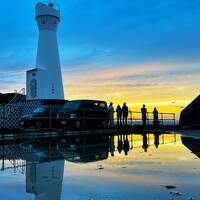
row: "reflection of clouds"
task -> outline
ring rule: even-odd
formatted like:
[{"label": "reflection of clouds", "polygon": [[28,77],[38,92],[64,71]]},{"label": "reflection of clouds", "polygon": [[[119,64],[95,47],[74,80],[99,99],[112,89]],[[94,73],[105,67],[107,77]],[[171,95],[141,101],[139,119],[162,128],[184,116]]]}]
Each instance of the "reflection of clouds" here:
[{"label": "reflection of clouds", "polygon": [[[174,143],[174,136],[165,134],[165,144],[161,143],[158,149],[155,148],[153,144],[154,142],[154,138],[152,134],[150,134],[150,144],[153,145],[148,148],[149,153],[142,153],[141,149],[142,141],[142,135],[133,135],[133,150],[130,150],[127,157],[122,154],[115,153],[115,157],[109,157],[106,161],[95,163],[90,163],[86,165],[82,165],[80,166],[68,163],[66,165],[68,169],[65,171],[64,180],[64,185],[70,178],[70,183],[74,186],[76,183],[78,187],[83,184],[87,185],[85,181],[91,182],[95,180],[96,184],[101,182],[104,186],[112,183],[112,187],[114,187],[115,183],[121,187],[120,192],[122,192],[123,184],[126,184],[126,192],[130,185],[132,192],[135,187],[141,186],[143,190],[145,186],[152,187],[157,187],[159,188],[161,184],[173,184],[180,188],[180,178],[183,188],[185,184],[190,187],[197,186],[199,185],[199,170],[191,170],[191,165],[198,168],[199,164],[198,160],[194,160],[194,156],[183,145],[178,134],[176,138],[176,143]],[[102,171],[96,170],[97,165],[102,165],[104,169]],[[79,179],[78,183],[76,178],[74,179],[71,177],[77,177],[77,175]],[[115,142],[117,142],[117,137],[115,137]],[[98,184],[98,188],[99,188],[101,184]],[[129,140],[131,137],[129,135]],[[162,135],[160,139],[162,140]]]}]

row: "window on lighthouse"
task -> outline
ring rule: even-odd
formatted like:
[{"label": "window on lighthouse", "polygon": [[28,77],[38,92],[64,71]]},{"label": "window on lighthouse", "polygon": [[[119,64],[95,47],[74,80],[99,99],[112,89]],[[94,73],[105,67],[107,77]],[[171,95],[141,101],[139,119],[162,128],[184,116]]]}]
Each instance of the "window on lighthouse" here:
[{"label": "window on lighthouse", "polygon": [[31,98],[33,98],[34,99],[37,95],[37,80],[36,79],[32,79],[30,82],[30,94]]}]

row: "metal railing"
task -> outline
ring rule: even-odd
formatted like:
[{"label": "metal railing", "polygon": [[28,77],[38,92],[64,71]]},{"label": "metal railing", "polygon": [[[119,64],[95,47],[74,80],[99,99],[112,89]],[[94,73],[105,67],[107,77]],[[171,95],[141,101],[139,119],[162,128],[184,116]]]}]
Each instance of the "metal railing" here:
[{"label": "metal railing", "polygon": [[[175,113],[165,113],[161,112],[159,113],[158,114],[158,119],[157,123],[160,125],[176,125],[176,117]],[[132,125],[138,124],[139,125],[143,124],[142,113],[142,112],[133,111],[129,111],[128,119],[128,123]],[[155,121],[153,112],[147,112],[146,115],[145,122],[146,120],[146,125],[153,125]],[[115,118],[116,120],[116,117]]]},{"label": "metal railing", "polygon": [[19,91],[16,91],[14,97],[11,99],[7,105],[10,105],[14,103],[18,103],[23,101],[24,99],[25,92],[25,88],[23,88]]},{"label": "metal railing", "polygon": [[58,4],[54,3],[53,3],[50,1],[49,1],[45,0],[47,1],[42,1],[41,3],[46,5],[47,6],[54,8],[56,10],[60,10],[60,6]]},{"label": "metal railing", "polygon": [[[57,128],[52,126],[55,121],[77,121],[81,122],[82,127],[86,127],[87,123],[98,122],[102,122],[101,126],[105,126],[110,125],[116,125],[118,124],[123,125],[123,114],[121,120],[120,124],[117,119],[117,114],[115,111],[113,115],[110,115],[108,111],[104,109],[77,109],[73,112],[71,112],[70,116],[65,114],[61,114],[66,110],[63,110],[63,106],[53,106],[47,105],[39,106],[29,106],[29,113],[26,113],[25,110],[24,105],[16,105],[12,104],[10,105],[0,105],[0,129],[5,128],[5,122],[8,120],[15,120],[19,122],[21,118],[25,115],[34,113],[34,110],[40,108],[46,108],[45,114],[38,116],[33,115],[32,119],[40,121],[46,120],[48,126],[44,128]],[[176,118],[175,113],[164,113],[160,112],[162,113],[158,113],[158,125],[176,125]],[[144,120],[142,118],[142,113],[135,111],[129,111],[127,119],[127,125],[142,125]],[[146,125],[154,125],[154,121],[155,123],[153,112],[147,112],[145,122],[146,120]]]}]

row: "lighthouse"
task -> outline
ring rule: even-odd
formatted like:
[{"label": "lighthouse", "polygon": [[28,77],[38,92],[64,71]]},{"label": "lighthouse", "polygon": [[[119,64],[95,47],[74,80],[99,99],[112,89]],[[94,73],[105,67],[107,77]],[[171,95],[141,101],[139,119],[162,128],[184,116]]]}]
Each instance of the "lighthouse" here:
[{"label": "lighthouse", "polygon": [[60,100],[64,99],[64,95],[62,77],[60,63],[59,53],[57,39],[57,31],[58,25],[60,21],[60,10],[58,6],[54,3],[40,3],[42,2],[36,4],[35,13],[35,19],[36,19],[39,31],[39,36],[37,53],[36,64],[36,68],[27,71],[26,92],[27,90],[27,100],[35,100],[52,99],[56,99]]}]

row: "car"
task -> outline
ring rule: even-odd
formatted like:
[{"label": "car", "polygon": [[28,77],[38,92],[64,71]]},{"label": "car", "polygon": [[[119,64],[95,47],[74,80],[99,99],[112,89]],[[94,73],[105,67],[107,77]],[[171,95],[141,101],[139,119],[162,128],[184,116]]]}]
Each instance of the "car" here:
[{"label": "car", "polygon": [[107,104],[105,101],[93,100],[73,100],[65,103],[65,104],[58,114],[59,118],[59,127],[63,129],[72,128],[88,128],[86,129],[97,127],[106,127],[108,124],[108,113]]},{"label": "car", "polygon": [[58,112],[63,106],[65,101],[57,101],[59,102],[38,106],[40,107],[35,108],[31,114],[27,114],[22,116],[20,119],[19,124],[20,128],[26,128],[24,129],[34,128],[36,129],[51,128],[49,129],[58,127],[57,126],[57,122]]}]

